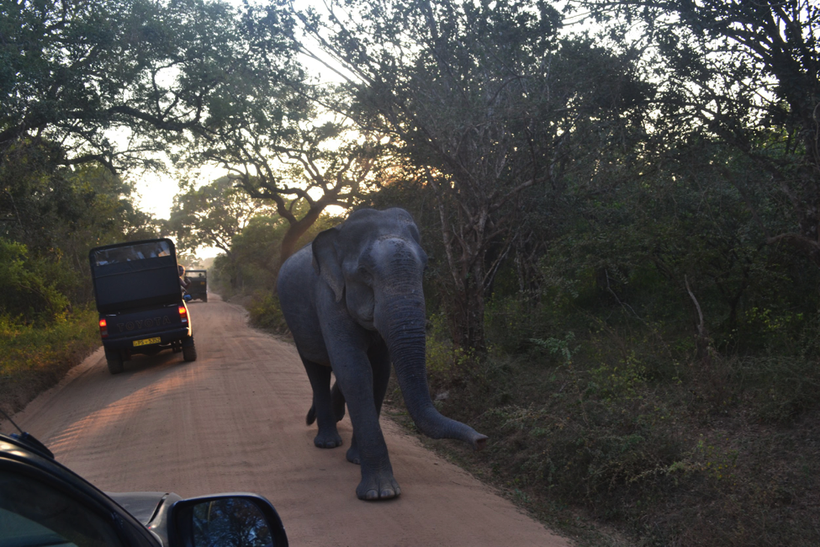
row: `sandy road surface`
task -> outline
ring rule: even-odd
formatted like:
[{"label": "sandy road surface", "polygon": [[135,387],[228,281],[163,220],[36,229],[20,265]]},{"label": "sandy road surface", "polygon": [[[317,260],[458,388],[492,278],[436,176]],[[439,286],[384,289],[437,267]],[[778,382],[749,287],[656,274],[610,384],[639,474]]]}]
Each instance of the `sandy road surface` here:
[{"label": "sandy road surface", "polygon": [[119,376],[109,375],[101,349],[72,371],[65,380],[14,416],[19,425],[45,442],[61,461],[106,491],[173,491],[184,497],[230,491],[252,491],[266,496],[278,508],[293,546],[563,546],[569,544],[523,514],[463,471],[432,454],[386,418],[382,421],[396,477],[403,488],[400,498],[386,502],[362,502],[354,497],[360,468],[345,461],[345,447],[350,445],[351,426],[347,418],[339,425],[346,446],[328,451],[313,447],[314,427],[306,427],[304,420],[312,392],[294,347],[246,326],[246,313],[238,306],[222,302],[214,295],[209,303],[194,302],[190,307],[199,357],[195,363],[184,363],[180,354],[165,353],[152,357],[137,356]]}]

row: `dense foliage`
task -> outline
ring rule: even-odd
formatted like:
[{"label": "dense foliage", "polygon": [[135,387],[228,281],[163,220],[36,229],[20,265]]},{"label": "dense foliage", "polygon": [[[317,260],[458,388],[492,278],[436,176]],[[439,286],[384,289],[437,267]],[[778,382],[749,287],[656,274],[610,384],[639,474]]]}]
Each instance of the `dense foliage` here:
[{"label": "dense foliage", "polygon": [[[285,61],[271,67],[270,59],[282,60],[281,52],[287,49],[286,23],[276,18],[275,8],[258,11],[247,8],[241,15],[229,3],[186,0],[159,2],[139,0],[48,0],[44,1],[4,0],[0,4],[0,82],[0,152],[25,137],[59,144],[67,153],[61,162],[74,164],[95,161],[113,168],[148,163],[156,159],[152,152],[165,150],[191,134],[209,135],[220,122],[223,108],[237,99],[246,79],[274,77],[289,67]],[[265,29],[273,25],[278,33],[272,36]]]},{"label": "dense foliage", "polygon": [[157,230],[149,216],[135,209],[130,198],[131,188],[118,177],[100,165],[61,166],[53,160],[54,148],[22,142],[8,149],[0,162],[0,244],[3,293],[0,314],[19,320],[26,324],[48,324],[63,316],[73,304],[85,305],[91,299],[91,282],[88,273],[88,252],[91,247],[128,238],[136,239],[155,235]]}]

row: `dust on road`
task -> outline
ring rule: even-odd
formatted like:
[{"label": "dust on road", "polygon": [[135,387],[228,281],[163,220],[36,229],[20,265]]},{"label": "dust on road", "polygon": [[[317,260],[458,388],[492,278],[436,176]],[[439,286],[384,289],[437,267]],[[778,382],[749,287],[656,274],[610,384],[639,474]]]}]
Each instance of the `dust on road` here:
[{"label": "dust on road", "polygon": [[154,357],[136,356],[118,376],[109,375],[101,348],[72,371],[60,384],[42,395],[14,417],[16,422],[51,448],[57,459],[107,492],[172,491],[184,497],[224,492],[252,491],[268,497],[281,515],[292,546],[531,546],[556,547],[570,545],[465,472],[428,451],[387,418],[381,419],[394,470],[403,492],[398,499],[385,502],[358,501],[354,490],[360,479],[359,468],[344,459],[352,431],[347,417],[338,425],[345,444],[338,449],[324,450],[313,447],[314,428],[304,424],[311,396],[309,383],[293,346],[247,326],[247,313],[239,306],[223,302],[214,294],[209,302],[189,304],[199,360],[185,364],[181,355],[165,352]]}]

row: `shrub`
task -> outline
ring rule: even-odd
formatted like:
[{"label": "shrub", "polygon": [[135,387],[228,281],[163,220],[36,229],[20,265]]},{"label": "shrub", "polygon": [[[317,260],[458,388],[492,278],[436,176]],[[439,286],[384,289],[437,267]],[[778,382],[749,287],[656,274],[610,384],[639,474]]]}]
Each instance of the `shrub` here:
[{"label": "shrub", "polygon": [[0,355],[4,355],[0,363],[0,407],[10,413],[19,411],[37,394],[57,383],[69,369],[80,363],[85,356],[100,346],[99,332],[97,326],[97,312],[92,308],[80,308],[50,326],[37,328],[5,315],[0,315]]},{"label": "shrub", "polygon": [[58,290],[54,270],[46,261],[30,257],[25,245],[0,239],[0,312],[20,320],[27,324],[49,325],[61,320],[69,306],[68,298]]},{"label": "shrub", "polygon": [[257,293],[251,304],[248,306],[250,317],[250,321],[253,326],[274,332],[278,334],[288,334],[289,330],[280,306],[278,296],[272,293]]}]

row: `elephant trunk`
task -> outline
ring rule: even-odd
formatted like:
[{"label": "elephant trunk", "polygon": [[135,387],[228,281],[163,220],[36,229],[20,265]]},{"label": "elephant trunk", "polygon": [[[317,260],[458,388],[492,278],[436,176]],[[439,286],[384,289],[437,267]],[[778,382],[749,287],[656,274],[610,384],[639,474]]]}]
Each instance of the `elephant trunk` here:
[{"label": "elephant trunk", "polygon": [[415,423],[424,434],[432,438],[449,438],[461,440],[471,445],[477,450],[483,448],[488,437],[477,432],[472,428],[460,422],[441,415],[434,406],[430,397],[426,371],[426,344],[424,303],[421,287],[417,288],[419,299],[396,298],[388,308],[385,321],[377,321],[377,327],[385,340],[396,371],[399,384],[408,410]]}]

